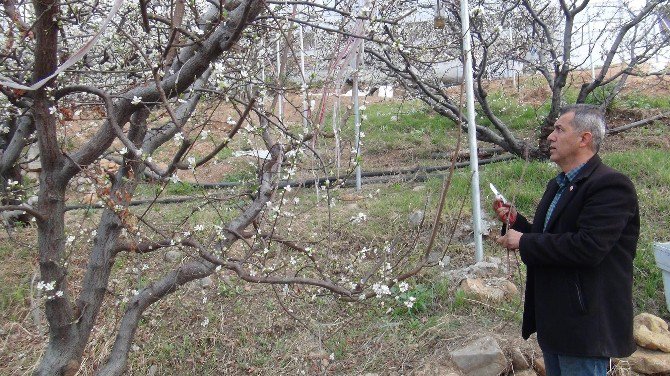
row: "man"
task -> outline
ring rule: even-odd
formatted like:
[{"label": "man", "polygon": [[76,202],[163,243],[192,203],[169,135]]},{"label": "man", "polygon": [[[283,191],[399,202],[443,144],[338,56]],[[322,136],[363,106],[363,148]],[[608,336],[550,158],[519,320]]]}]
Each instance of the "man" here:
[{"label": "man", "polygon": [[549,182],[531,223],[513,208],[497,200],[494,205],[499,219],[510,227],[497,241],[508,249],[519,251],[522,260],[527,267],[527,276],[522,331],[524,340],[537,331],[537,340],[543,352],[548,376],[573,376],[592,375],[605,376],[610,365],[610,357],[626,357],[635,350],[632,326],[633,312],[632,297],[633,264],[639,232],[639,208],[634,186],[627,177],[602,163],[597,153],[605,134],[604,116],[595,106],[575,105],[563,109],[548,139],[550,143],[550,158],[563,172]]}]

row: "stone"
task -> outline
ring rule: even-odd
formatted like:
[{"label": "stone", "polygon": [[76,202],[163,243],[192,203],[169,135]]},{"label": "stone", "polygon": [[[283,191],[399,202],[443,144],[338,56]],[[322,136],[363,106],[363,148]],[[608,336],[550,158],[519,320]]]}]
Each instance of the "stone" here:
[{"label": "stone", "polygon": [[452,281],[458,283],[465,278],[481,278],[499,275],[501,268],[500,270],[501,259],[496,257],[487,257],[485,261],[482,261],[464,268],[450,270],[444,274]]},{"label": "stone", "polygon": [[532,360],[532,367],[539,376],[546,376],[546,368],[543,357],[539,356],[541,357],[537,357]]},{"label": "stone", "polygon": [[154,364],[153,366],[152,364],[148,371],[147,376],[155,376],[158,370],[158,367]]},{"label": "stone", "polygon": [[213,282],[212,278],[208,276],[207,277],[201,278],[200,281],[200,285],[202,288],[206,288],[212,286]]},{"label": "stone", "polygon": [[642,313],[634,317],[634,325],[643,325],[653,332],[667,332],[669,328],[667,323],[661,318],[648,313]]},{"label": "stone", "polygon": [[515,347],[509,351],[510,357],[515,374],[519,374],[517,371],[529,370],[531,367],[523,353],[519,348]]},{"label": "stone", "polygon": [[462,348],[451,352],[451,357],[453,361],[466,375],[473,376],[497,376],[507,368],[508,362],[502,350],[496,340],[488,335],[477,339],[471,342]]},{"label": "stone", "polygon": [[433,264],[435,263],[439,264],[439,266],[443,268],[447,268],[449,266],[450,260],[451,262],[450,256],[446,255],[443,256],[444,252],[442,251],[434,251],[429,254],[428,258],[428,262]]},{"label": "stone", "polygon": [[424,218],[425,213],[421,210],[416,210],[410,214],[409,217],[409,223],[413,226],[419,226],[422,222]]},{"label": "stone", "polygon": [[516,371],[516,370],[510,375],[517,376],[537,376],[537,373],[534,371],[530,369],[525,369],[527,370]]},{"label": "stone", "polygon": [[417,185],[419,186],[415,186],[412,190],[415,192],[423,191],[425,188],[425,186],[421,185]]},{"label": "stone", "polygon": [[670,354],[670,331],[668,331],[668,324],[662,319],[648,313],[641,313],[634,318],[634,337],[637,344],[644,348],[652,350],[659,350]]},{"label": "stone", "polygon": [[115,173],[119,170],[119,165],[116,163],[110,160],[105,159],[101,159],[100,161],[100,165],[102,169],[110,173]]},{"label": "stone", "polygon": [[174,250],[169,250],[171,251],[166,252],[164,257],[165,261],[171,262],[175,262],[181,259],[182,257],[182,252]]},{"label": "stone", "polygon": [[487,279],[471,278],[467,278],[460,282],[460,289],[469,294],[471,294],[482,300],[487,301],[499,302],[510,298],[519,294],[518,290],[514,284],[503,278],[491,278]]},{"label": "stone", "polygon": [[651,350],[640,347],[629,357],[622,359],[628,362],[633,371],[639,373],[647,375],[656,374],[661,374],[665,375],[670,374],[670,354],[664,352]]}]

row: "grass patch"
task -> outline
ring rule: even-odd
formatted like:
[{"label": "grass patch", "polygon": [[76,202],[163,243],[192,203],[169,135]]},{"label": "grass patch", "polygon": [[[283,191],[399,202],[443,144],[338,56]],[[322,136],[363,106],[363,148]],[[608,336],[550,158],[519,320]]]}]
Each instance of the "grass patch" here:
[{"label": "grass patch", "polygon": [[616,107],[622,108],[649,109],[670,109],[670,99],[666,96],[652,96],[638,92],[629,92],[621,95],[616,102]]},{"label": "grass patch", "polygon": [[[455,125],[452,121],[438,114],[418,101],[411,101],[400,103],[373,103],[365,106],[365,110],[362,111],[361,130],[365,136],[362,140],[365,153],[377,153],[389,150],[402,150],[428,144],[434,147],[455,144],[453,138],[449,136],[447,132],[454,129]],[[343,136],[349,139],[354,140],[354,119],[352,115],[343,130]]]},{"label": "grass patch", "polygon": [[[519,103],[516,99],[501,91],[490,92],[487,98],[491,109],[501,121],[515,131],[524,130],[534,130],[536,126],[540,123],[548,113],[549,109],[549,105],[545,104],[537,108],[533,106]],[[477,118],[477,124],[493,127],[493,125],[487,117],[480,115]]]},{"label": "grass patch", "polygon": [[29,248],[25,248],[20,246],[13,241],[5,239],[0,243],[0,259],[4,260],[2,268],[0,267],[2,278],[0,285],[0,316],[5,322],[12,321],[20,321],[25,317],[21,308],[30,305],[31,295],[30,285],[32,276],[29,271],[29,266],[33,258]]}]

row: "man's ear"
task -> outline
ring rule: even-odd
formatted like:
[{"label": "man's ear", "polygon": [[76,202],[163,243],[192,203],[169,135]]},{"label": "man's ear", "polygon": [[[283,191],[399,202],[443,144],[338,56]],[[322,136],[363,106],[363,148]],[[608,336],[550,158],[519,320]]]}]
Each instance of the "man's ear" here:
[{"label": "man's ear", "polygon": [[588,146],[589,148],[592,144],[593,140],[593,136],[591,132],[584,132],[581,134],[580,145],[581,146],[586,147]]}]

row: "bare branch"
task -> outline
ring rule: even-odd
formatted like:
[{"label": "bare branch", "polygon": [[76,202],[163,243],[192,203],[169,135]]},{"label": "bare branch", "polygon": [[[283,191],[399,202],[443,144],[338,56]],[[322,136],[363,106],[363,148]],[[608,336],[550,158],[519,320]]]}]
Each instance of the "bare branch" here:
[{"label": "bare branch", "polygon": [[0,206],[0,212],[6,211],[10,211],[25,212],[32,215],[37,219],[44,222],[47,218],[44,214],[37,210],[31,207],[22,205],[6,205],[4,206]]}]

